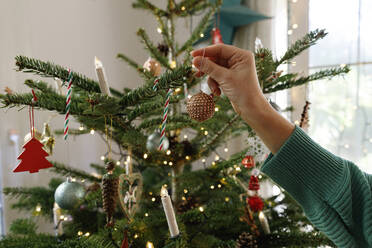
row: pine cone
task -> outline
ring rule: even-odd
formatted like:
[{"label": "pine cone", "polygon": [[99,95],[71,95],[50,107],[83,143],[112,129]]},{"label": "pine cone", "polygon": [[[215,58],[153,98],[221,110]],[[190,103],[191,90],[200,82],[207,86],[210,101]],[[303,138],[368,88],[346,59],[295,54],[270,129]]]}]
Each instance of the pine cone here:
[{"label": "pine cone", "polygon": [[107,215],[107,225],[112,225],[113,223],[113,216],[115,211],[116,203],[116,202],[118,198],[118,178],[113,175],[114,174],[107,173],[103,176],[102,181],[102,190],[103,204],[103,208],[105,212]]},{"label": "pine cone", "polygon": [[169,49],[168,45],[164,43],[159,43],[157,47],[160,52],[166,57],[168,55]]},{"label": "pine cone", "polygon": [[246,232],[243,232],[239,237],[236,242],[236,248],[258,248],[257,241],[255,237],[251,234]]}]

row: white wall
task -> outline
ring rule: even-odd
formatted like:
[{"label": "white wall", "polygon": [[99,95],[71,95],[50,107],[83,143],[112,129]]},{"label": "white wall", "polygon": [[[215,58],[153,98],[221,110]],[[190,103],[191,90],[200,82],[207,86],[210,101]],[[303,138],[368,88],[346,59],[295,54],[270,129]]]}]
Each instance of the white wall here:
[{"label": "white wall", "polygon": [[[125,0],[66,0],[62,1],[52,0],[0,0],[0,86],[1,92],[6,85],[18,92],[30,92],[23,84],[24,79],[39,77],[15,71],[14,58],[17,54],[55,62],[95,79],[93,60],[95,55],[103,61],[111,86],[120,89],[124,87],[136,87],[142,82],[134,70],[115,58],[117,53],[121,52],[126,54],[141,64],[149,57],[135,33],[139,27],[145,27],[151,37],[158,41],[161,37],[156,32],[156,23],[154,18],[145,11],[132,9],[131,5],[133,1]],[[3,186],[45,186],[53,175],[46,170],[34,174],[24,173],[13,174],[12,169],[16,166],[15,153],[8,140],[8,131],[13,128],[20,133],[20,145],[23,145],[23,137],[29,131],[27,108],[19,112],[15,109],[7,110],[0,109],[0,152],[2,175],[1,181]],[[68,146],[60,137],[56,142],[55,153],[49,160],[64,162],[81,169],[89,169],[90,162],[100,162],[99,158],[107,150],[98,135],[86,135],[77,139],[70,137]],[[5,217],[7,229],[12,220],[20,216],[17,211],[9,210],[9,199],[5,199]],[[36,112],[36,126],[40,131],[51,112]],[[63,129],[63,117],[53,118],[50,126],[54,129]],[[184,36],[189,32],[182,32],[185,28],[183,20],[176,31]],[[42,231],[52,231],[51,226],[40,224]],[[78,127],[78,123],[71,123],[71,127]]]}]

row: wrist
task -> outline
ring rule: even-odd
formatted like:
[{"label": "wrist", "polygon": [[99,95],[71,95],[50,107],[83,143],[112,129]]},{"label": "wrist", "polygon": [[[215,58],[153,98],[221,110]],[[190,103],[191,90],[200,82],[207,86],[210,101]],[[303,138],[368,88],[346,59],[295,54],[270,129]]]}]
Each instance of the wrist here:
[{"label": "wrist", "polygon": [[271,115],[272,115],[272,111],[276,112],[275,111],[271,106],[270,104],[264,96],[265,95],[259,94],[256,99],[247,99],[245,103],[242,106],[239,114],[243,120],[247,122],[250,126],[254,126],[254,124],[259,124],[260,122],[264,122],[267,117]]}]

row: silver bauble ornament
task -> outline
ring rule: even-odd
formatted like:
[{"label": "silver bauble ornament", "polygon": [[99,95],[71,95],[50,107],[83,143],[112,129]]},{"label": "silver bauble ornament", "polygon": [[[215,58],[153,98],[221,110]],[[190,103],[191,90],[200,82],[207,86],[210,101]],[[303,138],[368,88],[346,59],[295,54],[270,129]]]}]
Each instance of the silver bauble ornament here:
[{"label": "silver bauble ornament", "polygon": [[[147,139],[146,146],[147,150],[151,152],[157,150],[159,146],[161,137],[161,133],[159,131],[155,131],[154,133],[150,135]],[[164,135],[163,144],[163,150],[166,151],[169,147],[169,141],[167,137],[165,136]]]},{"label": "silver bauble ornament", "polygon": [[76,182],[72,182],[71,179],[67,179],[67,181],[59,185],[56,190],[54,195],[55,201],[60,207],[60,208],[69,210],[74,208],[75,207],[81,202],[84,197],[85,193],[84,187],[80,184]]}]

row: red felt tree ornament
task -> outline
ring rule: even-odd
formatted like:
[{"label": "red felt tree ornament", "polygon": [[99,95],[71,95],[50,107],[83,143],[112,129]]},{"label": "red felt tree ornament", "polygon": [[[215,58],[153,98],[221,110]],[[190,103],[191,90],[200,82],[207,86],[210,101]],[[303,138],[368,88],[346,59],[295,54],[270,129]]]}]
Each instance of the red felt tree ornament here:
[{"label": "red felt tree ornament", "polygon": [[244,158],[243,158],[242,162],[242,166],[243,164],[245,168],[249,169],[254,167],[255,165],[254,158],[252,157],[254,156],[248,155]]},{"label": "red felt tree ornament", "polygon": [[34,116],[33,103],[37,101],[36,95],[32,89],[33,97],[32,104],[29,109],[30,126],[32,138],[23,146],[24,150],[18,158],[21,162],[18,165],[13,172],[19,172],[28,171],[32,173],[38,172],[41,169],[49,168],[54,166],[44,157],[50,156],[43,148],[44,145],[38,141],[35,137]]}]

